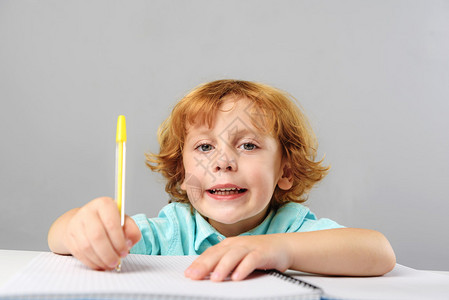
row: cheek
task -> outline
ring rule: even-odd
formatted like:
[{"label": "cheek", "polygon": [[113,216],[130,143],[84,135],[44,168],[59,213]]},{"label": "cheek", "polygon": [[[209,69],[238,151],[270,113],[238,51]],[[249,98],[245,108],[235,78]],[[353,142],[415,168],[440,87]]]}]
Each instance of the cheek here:
[{"label": "cheek", "polygon": [[200,188],[192,186],[190,186],[189,188],[188,186],[187,192],[188,198],[191,204],[194,205],[195,208],[197,208],[195,205],[198,200],[202,200],[201,199],[203,192],[204,191]]},{"label": "cheek", "polygon": [[270,190],[277,181],[276,174],[274,167],[270,164],[262,161],[255,163],[250,166],[245,167],[245,175],[248,181],[253,185],[258,186],[262,190]]},{"label": "cheek", "polygon": [[207,165],[207,163],[204,159],[204,157],[203,157],[190,153],[188,154],[183,155],[183,164],[185,172],[192,173],[198,172],[198,169]]},{"label": "cheek", "polygon": [[185,178],[181,186],[182,189],[186,191],[190,201],[192,203],[196,202],[201,196],[203,189],[202,181],[205,173],[200,161],[194,159],[194,157],[189,155],[183,155],[183,159],[184,173]]},{"label": "cheek", "polygon": [[198,162],[195,163],[195,161],[192,157],[185,155],[183,158],[184,176],[185,178],[182,185],[183,185],[183,189],[188,191],[193,188],[194,189],[200,188],[201,186],[201,172],[198,171]]},{"label": "cheek", "polygon": [[195,160],[193,156],[191,155],[183,155],[183,162],[184,172],[187,178],[189,174],[193,174],[195,173],[196,165],[199,163],[195,163]]},{"label": "cheek", "polygon": [[184,171],[186,175],[191,175],[195,176],[198,181],[207,183],[214,182],[217,175],[212,171],[212,167],[215,161],[210,157],[202,155],[193,155],[185,158],[187,158],[184,163]]}]

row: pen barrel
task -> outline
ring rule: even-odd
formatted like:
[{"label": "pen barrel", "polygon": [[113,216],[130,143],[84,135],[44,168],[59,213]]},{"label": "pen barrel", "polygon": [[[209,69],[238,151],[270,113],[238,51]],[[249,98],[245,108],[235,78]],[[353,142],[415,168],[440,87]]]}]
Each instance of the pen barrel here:
[{"label": "pen barrel", "polygon": [[125,201],[125,180],[126,158],[126,142],[117,142],[116,147],[116,168],[115,172],[116,176],[115,184],[116,182],[115,191],[115,198],[120,213],[121,225],[122,226],[124,225],[125,207],[124,209]]}]

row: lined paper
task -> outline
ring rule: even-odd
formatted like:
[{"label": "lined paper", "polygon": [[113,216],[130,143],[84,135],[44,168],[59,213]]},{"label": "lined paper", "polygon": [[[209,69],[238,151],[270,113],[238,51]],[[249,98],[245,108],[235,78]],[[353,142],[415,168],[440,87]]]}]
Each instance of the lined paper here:
[{"label": "lined paper", "polygon": [[279,299],[320,299],[319,294],[311,289],[291,283],[269,275],[255,273],[245,280],[237,282],[230,281],[220,282],[213,282],[209,280],[195,281],[184,277],[184,271],[196,257],[194,256],[154,256],[129,254],[122,262],[122,272],[108,271],[94,271],[85,266],[75,258],[70,256],[62,256],[47,252],[39,255],[30,262],[28,266],[15,276],[0,289],[0,299],[16,297],[33,299],[38,298],[62,298],[79,299],[83,298],[98,299],[127,299],[131,298],[146,299],[266,299],[274,298]]}]

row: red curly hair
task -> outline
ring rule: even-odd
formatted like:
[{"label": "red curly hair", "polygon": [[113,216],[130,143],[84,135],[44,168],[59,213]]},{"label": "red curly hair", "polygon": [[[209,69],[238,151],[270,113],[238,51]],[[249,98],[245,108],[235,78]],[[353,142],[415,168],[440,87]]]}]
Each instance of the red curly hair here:
[{"label": "red curly hair", "polygon": [[300,203],[306,201],[308,191],[327,174],[329,167],[322,165],[323,160],[315,161],[317,145],[316,139],[307,119],[300,109],[294,102],[292,97],[285,92],[264,84],[247,81],[235,80],[218,80],[198,86],[179,101],[173,109],[171,114],[161,125],[158,131],[158,139],[160,146],[159,154],[146,153],[147,165],[154,171],[160,172],[167,180],[165,190],[171,197],[170,202],[174,201],[189,203],[187,193],[180,187],[185,178],[182,152],[187,132],[187,126],[198,122],[212,126],[216,113],[227,96],[232,96],[236,99],[247,98],[251,103],[251,119],[254,126],[259,130],[265,133],[269,133],[279,141],[283,158],[290,163],[293,180],[293,185],[289,190],[283,190],[276,186],[271,202],[271,207],[276,208],[288,202],[296,202]]}]

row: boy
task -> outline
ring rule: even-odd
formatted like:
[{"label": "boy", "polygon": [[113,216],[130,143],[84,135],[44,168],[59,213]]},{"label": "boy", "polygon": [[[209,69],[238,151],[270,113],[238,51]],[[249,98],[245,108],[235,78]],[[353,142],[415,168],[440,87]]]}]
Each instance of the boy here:
[{"label": "boy", "polygon": [[150,219],[141,214],[131,218],[127,217],[123,230],[120,225],[117,207],[111,198],[96,198],[81,208],[68,211],[55,222],[49,232],[49,247],[56,253],[74,255],[93,269],[113,269],[118,263],[120,257],[125,257],[130,249],[132,253],[160,255],[200,255],[185,272],[185,276],[194,279],[202,279],[210,275],[211,280],[222,281],[230,274],[233,280],[243,280],[255,269],[292,269],[308,272],[333,275],[364,276],[383,275],[395,266],[395,255],[387,239],[380,232],[364,229],[346,228],[328,219],[318,219],[302,204],[310,188],[324,177],[328,170],[321,161],[315,162],[316,148],[315,139],[304,115],[285,93],[266,85],[246,81],[220,80],[199,86],[183,98],[174,108],[171,115],[161,126],[159,132],[160,153],[147,155],[148,166],[153,170],[160,172],[167,179],[166,190],[171,196],[171,203],[161,210],[158,218]]}]

